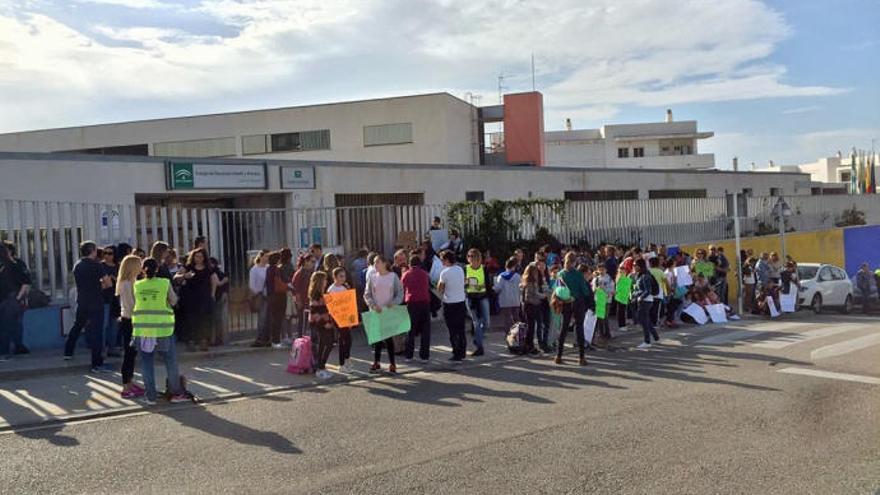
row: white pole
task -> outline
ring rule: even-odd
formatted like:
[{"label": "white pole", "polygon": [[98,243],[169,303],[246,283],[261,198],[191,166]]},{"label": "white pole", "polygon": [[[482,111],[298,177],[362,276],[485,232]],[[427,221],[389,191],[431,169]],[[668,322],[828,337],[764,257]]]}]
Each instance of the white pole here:
[{"label": "white pole", "polygon": [[740,222],[738,208],[738,199],[739,193],[735,192],[733,194],[733,204],[735,239],[735,250],[737,273],[737,295],[738,309],[737,314],[742,316],[744,307],[743,300],[743,284],[742,267],[741,246],[741,241]]},{"label": "white pole", "polygon": [[779,211],[779,228],[781,244],[781,259],[784,264],[786,257],[785,234],[785,229],[784,216],[782,210],[783,210],[780,206]]}]

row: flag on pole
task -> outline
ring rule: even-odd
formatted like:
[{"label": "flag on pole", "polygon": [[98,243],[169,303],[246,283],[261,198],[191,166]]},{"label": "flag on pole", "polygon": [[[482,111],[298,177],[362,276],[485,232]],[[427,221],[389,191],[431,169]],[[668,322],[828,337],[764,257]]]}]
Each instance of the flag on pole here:
[{"label": "flag on pole", "polygon": [[857,177],[856,158],[855,149],[854,147],[850,155],[851,160],[850,189],[850,194],[857,194]]},{"label": "flag on pole", "polygon": [[870,187],[869,192],[872,194],[876,194],[877,185],[876,182],[875,170],[876,154],[872,153],[870,157],[869,172]]}]

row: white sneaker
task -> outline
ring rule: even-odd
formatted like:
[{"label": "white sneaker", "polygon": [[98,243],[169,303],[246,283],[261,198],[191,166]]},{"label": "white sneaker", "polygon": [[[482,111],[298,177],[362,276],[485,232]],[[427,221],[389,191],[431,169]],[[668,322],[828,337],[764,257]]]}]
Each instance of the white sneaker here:
[{"label": "white sneaker", "polygon": [[643,342],[636,347],[638,349],[648,349],[652,347],[652,344]]},{"label": "white sneaker", "polygon": [[272,344],[272,348],[277,349],[281,349],[285,347],[282,343],[274,343],[276,344]]},{"label": "white sneaker", "polygon": [[327,370],[319,370],[316,374],[317,378],[324,380],[326,380],[332,378],[333,374]]},{"label": "white sneaker", "polygon": [[627,326],[622,326],[618,328],[618,331],[622,332],[626,332],[627,330]]},{"label": "white sneaker", "polygon": [[736,321],[742,319],[737,315],[735,314],[732,315],[727,318],[734,321]]},{"label": "white sneaker", "polygon": [[351,374],[354,370],[347,364],[339,366],[339,372],[343,374]]}]

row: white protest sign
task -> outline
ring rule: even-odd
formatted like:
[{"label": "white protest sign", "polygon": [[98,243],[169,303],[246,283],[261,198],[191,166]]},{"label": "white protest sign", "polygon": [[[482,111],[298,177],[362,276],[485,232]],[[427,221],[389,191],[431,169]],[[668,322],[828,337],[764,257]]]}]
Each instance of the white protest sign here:
[{"label": "white protest sign", "polygon": [[690,272],[690,268],[686,266],[679,266],[675,267],[674,271],[677,281],[677,285],[681,287],[689,286],[693,284],[693,280]]},{"label": "white protest sign", "polygon": [[597,321],[597,318],[595,314],[592,310],[588,310],[585,317],[584,322],[583,328],[585,343],[590,344],[593,338]]},{"label": "white protest sign", "polygon": [[780,296],[780,306],[781,312],[786,313],[792,313],[796,311],[797,292],[793,287],[789,294],[782,293]]},{"label": "white protest sign", "polygon": [[689,315],[699,325],[705,325],[708,321],[708,317],[704,309],[698,304],[692,303],[686,307],[683,311],[684,313]]},{"label": "white protest sign", "polygon": [[711,319],[715,323],[727,323],[726,308],[724,304],[714,304],[706,307],[706,309]]}]

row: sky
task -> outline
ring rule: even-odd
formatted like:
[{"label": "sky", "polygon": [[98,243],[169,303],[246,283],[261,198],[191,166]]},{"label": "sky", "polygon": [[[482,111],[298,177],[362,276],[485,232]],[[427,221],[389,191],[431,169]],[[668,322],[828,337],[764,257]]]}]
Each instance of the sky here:
[{"label": "sky", "polygon": [[504,93],[532,90],[531,54],[535,57],[535,88],[544,94],[546,129],[561,129],[570,117],[575,128],[595,128],[605,124],[663,121],[666,108],[672,108],[676,120],[698,120],[701,130],[715,131],[715,137],[700,142],[700,152],[715,153],[718,168],[728,168],[736,155],[742,167],[802,163],[856,148],[869,150],[875,138],[880,149],[880,0],[558,0],[550,2],[517,0],[151,0],[0,0],[0,132],[320,103],[442,91],[486,105],[498,103],[499,74]]}]

